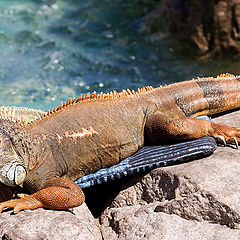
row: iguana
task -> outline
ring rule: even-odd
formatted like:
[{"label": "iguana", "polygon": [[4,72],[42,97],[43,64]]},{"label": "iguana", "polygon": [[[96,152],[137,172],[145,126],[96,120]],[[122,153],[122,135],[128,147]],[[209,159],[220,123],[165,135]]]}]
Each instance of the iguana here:
[{"label": "iguana", "polygon": [[[100,184],[118,179],[124,176],[132,175],[137,172],[146,172],[152,169],[159,167],[167,166],[175,164],[189,161],[205,157],[211,154],[215,151],[217,146],[215,140],[211,137],[204,137],[199,139],[188,141],[184,141],[180,143],[167,145],[145,146],[129,157],[118,163],[108,168],[103,168],[93,173],[88,174],[80,178],[75,181],[79,187],[83,188],[87,188],[94,185]],[[41,110],[34,109],[23,107],[8,107],[2,106],[0,108],[0,112],[6,116],[10,116],[14,110],[16,116],[16,114],[21,116],[22,120],[26,123],[36,120],[44,116],[45,112]],[[211,118],[207,116],[201,116],[198,118],[202,118],[211,121]],[[4,193],[6,193],[6,186],[3,185]],[[10,199],[13,195],[11,192],[11,196]],[[1,201],[1,195],[0,198]]]},{"label": "iguana", "polygon": [[21,116],[11,111],[5,114],[0,112],[0,181],[9,188],[19,186],[27,190],[31,195],[25,196],[19,199],[13,199],[0,203],[0,211],[7,207],[13,207],[15,213],[25,209],[35,209],[41,207],[53,209],[67,209],[81,205],[84,200],[84,195],[80,187],[73,182],[85,175],[116,164],[137,152],[145,143],[157,144],[176,141],[196,139],[206,136],[211,136],[225,143],[231,143],[237,146],[240,141],[240,128],[231,127],[201,119],[194,118],[201,115],[211,115],[240,107],[240,77],[229,74],[222,74],[215,78],[199,78],[158,88],[144,87],[137,91],[125,90],[119,93],[115,91],[107,94],[97,93],[82,95],[77,99],[71,98],[65,103],[30,122],[25,123]]}]

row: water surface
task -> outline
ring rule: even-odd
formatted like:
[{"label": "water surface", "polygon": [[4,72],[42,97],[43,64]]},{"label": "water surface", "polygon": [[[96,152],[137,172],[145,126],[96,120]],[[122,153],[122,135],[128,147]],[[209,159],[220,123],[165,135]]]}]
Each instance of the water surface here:
[{"label": "water surface", "polygon": [[27,0],[16,1],[12,0],[1,0],[0,8],[0,105],[27,106],[46,110],[52,107],[57,106],[63,101],[72,96],[78,96],[83,92],[102,91],[107,92],[115,89],[119,91],[124,88],[136,89],[144,85],[158,86],[164,84],[190,79],[197,76],[215,75],[221,72],[239,73],[239,63],[228,61],[198,61],[188,56],[188,52],[183,56],[178,54],[177,47],[169,40],[154,41],[146,35],[140,31],[144,15],[151,10],[154,1],[94,0],[90,1],[84,0],[33,1]]}]

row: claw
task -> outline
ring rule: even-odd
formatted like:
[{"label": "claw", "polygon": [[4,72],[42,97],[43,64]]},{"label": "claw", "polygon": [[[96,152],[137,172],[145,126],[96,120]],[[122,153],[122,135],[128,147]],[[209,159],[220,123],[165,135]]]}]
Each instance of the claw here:
[{"label": "claw", "polygon": [[223,136],[219,135],[216,137],[216,138],[222,142],[225,147],[227,145],[226,141]]},{"label": "claw", "polygon": [[234,139],[234,144],[236,145],[236,149],[238,149],[238,145],[239,147],[238,142],[236,138],[232,138]]},{"label": "claw", "polygon": [[22,197],[30,196],[28,194],[20,193],[19,192],[16,196],[19,198],[24,198]]}]

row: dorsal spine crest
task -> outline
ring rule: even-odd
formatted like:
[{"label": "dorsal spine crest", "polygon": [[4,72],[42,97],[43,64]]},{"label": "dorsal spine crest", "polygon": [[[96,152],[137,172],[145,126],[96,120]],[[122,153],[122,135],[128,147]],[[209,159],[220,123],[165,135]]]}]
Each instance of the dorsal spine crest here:
[{"label": "dorsal spine crest", "polygon": [[20,113],[16,115],[16,111],[14,107],[8,107],[10,108],[4,107],[4,109],[1,109],[0,112],[0,119],[7,120],[15,123],[19,126],[23,126],[27,124],[26,123],[23,116]]},{"label": "dorsal spine crest", "polygon": [[47,117],[51,116],[59,111],[64,109],[71,105],[77,104],[81,102],[86,101],[108,100],[113,99],[122,98],[130,96],[138,96],[140,92],[141,93],[153,90],[153,87],[149,86],[145,86],[147,87],[143,87],[136,92],[133,90],[128,89],[126,90],[124,89],[120,92],[116,92],[118,91],[114,90],[108,93],[99,92],[101,93],[97,94],[95,90],[93,93],[88,92],[87,94],[83,94],[81,93],[79,97],[76,100],[74,96],[73,97],[68,99],[67,101],[62,103],[56,108],[50,110],[45,114],[38,119],[31,122],[26,125],[30,126],[33,123],[37,122]]},{"label": "dorsal spine crest", "polygon": [[226,74],[221,74],[216,77],[218,78],[232,78],[237,77],[235,75],[228,73],[224,73]]},{"label": "dorsal spine crest", "polygon": [[[129,97],[128,96],[134,97],[134,96],[138,97],[141,94],[152,91],[154,87],[150,86],[145,86],[147,87],[138,88],[136,92],[133,90],[128,89],[126,90],[124,89],[120,92],[116,92],[118,91],[114,90],[108,93],[99,92],[101,93],[97,94],[95,90],[93,93],[88,92],[87,94],[81,94],[76,100],[74,96],[73,97],[68,99],[67,102],[61,103],[58,108],[52,109],[45,114],[45,115],[40,118],[40,120],[48,116],[55,114],[59,111],[64,109],[71,105],[77,104],[86,101],[99,101],[97,100],[105,101],[113,99]],[[216,77],[215,79],[229,78],[230,79],[235,78],[234,74],[226,73],[225,74],[221,74]],[[192,80],[195,80],[214,79],[213,77],[210,77],[206,78],[198,78]],[[159,88],[165,88],[169,86],[165,84],[164,86],[159,86]],[[172,85],[179,84],[177,83],[173,84],[170,85]],[[35,122],[37,121],[33,121],[33,123]]]}]

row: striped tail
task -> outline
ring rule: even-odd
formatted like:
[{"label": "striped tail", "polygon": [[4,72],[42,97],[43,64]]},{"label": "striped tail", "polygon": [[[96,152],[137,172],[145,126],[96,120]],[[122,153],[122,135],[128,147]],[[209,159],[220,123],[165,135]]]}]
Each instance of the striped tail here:
[{"label": "striped tail", "polygon": [[[240,107],[240,76],[236,76],[229,74],[222,74],[214,78],[197,78],[190,81],[186,81],[170,85],[160,90],[165,92],[169,97],[173,101],[176,103],[177,111],[181,110],[186,117],[192,116],[194,117],[202,115],[211,115],[222,112],[238,108]],[[171,103],[171,108],[175,108],[174,107]],[[164,112],[164,108],[163,111],[160,112]]]},{"label": "striped tail", "polygon": [[217,146],[215,140],[211,137],[203,137],[203,138],[187,142],[172,145],[158,146],[146,146],[142,148],[137,152],[131,156],[127,158],[118,164],[106,169],[102,169],[92,174],[87,175],[75,181],[81,188],[86,188],[98,184],[121,178],[121,177],[131,175],[137,172],[145,172],[155,168],[160,167],[167,166],[188,161],[207,156],[213,153]]}]

